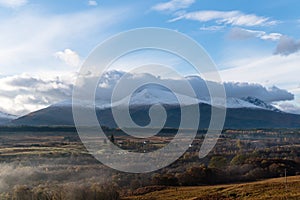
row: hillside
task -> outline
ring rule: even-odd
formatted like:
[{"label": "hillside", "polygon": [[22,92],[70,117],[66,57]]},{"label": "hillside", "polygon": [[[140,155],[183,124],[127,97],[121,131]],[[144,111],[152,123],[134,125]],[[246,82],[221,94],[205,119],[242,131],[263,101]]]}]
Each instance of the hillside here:
[{"label": "hillside", "polygon": [[12,120],[16,119],[17,117],[13,115],[8,114],[0,111],[0,125],[5,124],[11,121]]},{"label": "hillside", "polygon": [[213,186],[184,187],[170,188],[159,191],[151,192],[143,195],[131,196],[122,199],[127,200],[172,200],[176,199],[185,200],[216,200],[225,199],[229,200],[234,199],[245,199],[249,200],[270,199],[300,199],[300,176],[292,176],[287,178],[287,190],[285,187],[285,178],[279,178],[271,179],[249,183],[237,184],[233,184]]},{"label": "hillside", "polygon": [[[247,108],[228,108],[224,128],[300,128],[300,116],[298,115],[270,110]],[[10,125],[29,125],[33,126],[48,125],[74,125],[72,113],[72,107],[70,106],[52,106],[29,114],[12,121]],[[150,119],[147,114],[149,110],[149,105],[145,106],[136,106],[131,108],[130,112],[133,119],[138,125],[146,125]],[[170,105],[166,107],[168,118],[165,126],[176,128],[179,126],[181,114],[179,105]],[[116,125],[112,115],[112,112],[110,108],[104,109],[96,109],[98,118],[101,124],[115,129]],[[207,128],[210,121],[210,117],[211,105],[199,103],[200,113],[200,124],[199,128],[203,129]],[[89,109],[88,107],[83,109]]]}]

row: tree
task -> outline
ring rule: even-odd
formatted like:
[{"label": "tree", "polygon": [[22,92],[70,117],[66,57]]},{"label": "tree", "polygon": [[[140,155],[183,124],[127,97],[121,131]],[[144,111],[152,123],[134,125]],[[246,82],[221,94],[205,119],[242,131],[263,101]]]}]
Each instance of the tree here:
[{"label": "tree", "polygon": [[210,161],[209,163],[209,167],[212,168],[216,168],[220,169],[221,168],[225,168],[227,165],[227,159],[225,157],[221,156],[213,156]]},{"label": "tree", "polygon": [[243,145],[240,139],[239,138],[236,142],[237,148],[238,146],[239,151],[242,151],[243,147]]},{"label": "tree", "polygon": [[248,158],[248,156],[242,154],[238,154],[232,159],[230,164],[233,165],[240,165],[245,164],[245,162]]},{"label": "tree", "polygon": [[110,141],[113,143],[115,143],[115,139],[113,133],[112,134],[110,138]]}]

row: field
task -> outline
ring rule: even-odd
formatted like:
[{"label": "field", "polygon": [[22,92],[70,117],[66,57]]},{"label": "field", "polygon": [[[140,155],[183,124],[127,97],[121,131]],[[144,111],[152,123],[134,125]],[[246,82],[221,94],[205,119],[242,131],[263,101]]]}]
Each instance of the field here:
[{"label": "field", "polygon": [[213,186],[184,187],[173,187],[141,195],[131,196],[123,199],[126,200],[207,200],[211,199],[215,200],[228,199],[226,200],[235,199],[245,199],[249,200],[270,199],[279,199],[277,200],[286,199],[300,199],[300,176],[292,176],[287,178],[287,183],[285,186],[285,178],[277,178],[260,181],[256,182],[240,184],[232,184]]},{"label": "field", "polygon": [[[0,128],[0,199],[39,200],[70,200],[97,199],[101,200],[138,199],[233,199],[286,199],[300,199],[299,193],[300,183],[300,131],[296,129],[254,130],[225,130],[213,150],[203,159],[198,159],[198,152],[204,137],[205,131],[200,131],[187,152],[175,162],[169,166],[154,172],[145,174],[133,174],[120,172],[109,168],[102,164],[87,152],[73,127],[39,127],[35,128],[25,127],[19,128]],[[141,152],[153,151],[164,146],[172,139],[174,130],[169,130],[165,133],[153,137],[146,141],[127,137],[118,130],[107,130],[108,140],[114,135],[114,143],[120,147],[129,151]],[[287,189],[283,178],[285,171],[288,177]],[[103,140],[104,145],[108,142]]]}]

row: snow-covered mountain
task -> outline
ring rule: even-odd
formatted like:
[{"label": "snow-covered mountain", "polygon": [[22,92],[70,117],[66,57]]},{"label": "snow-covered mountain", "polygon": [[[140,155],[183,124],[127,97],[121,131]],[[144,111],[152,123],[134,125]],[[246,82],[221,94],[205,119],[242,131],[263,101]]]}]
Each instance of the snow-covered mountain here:
[{"label": "snow-covered mountain", "polygon": [[261,100],[257,98],[253,97],[248,97],[246,98],[242,98],[242,100],[248,102],[253,105],[258,106],[256,107],[260,108],[273,111],[278,112],[283,112],[277,108],[276,107]]},{"label": "snow-covered mountain", "polygon": [[[108,73],[99,83],[97,90],[95,102],[88,102],[84,100],[75,100],[75,105],[87,110],[96,108],[96,114],[101,125],[111,127],[117,127],[112,111],[112,107],[123,105],[127,107],[127,102],[129,102],[131,117],[136,123],[142,125],[147,125],[149,122],[149,109],[151,105],[158,104],[164,105],[168,116],[165,127],[169,127],[178,128],[181,118],[181,106],[191,107],[191,105],[198,105],[201,113],[199,128],[206,129],[209,125],[212,107],[222,108],[227,107],[225,128],[296,128],[300,128],[300,116],[293,114],[282,112],[265,101],[274,102],[267,95],[255,96],[251,96],[250,90],[239,92],[232,92],[231,87],[241,87],[238,85],[225,85],[225,89],[228,96],[226,100],[220,98],[214,99],[213,104],[209,97],[207,88],[203,80],[199,77],[195,76],[187,77],[187,79],[194,90],[196,97],[187,96],[183,93],[175,94],[165,87],[154,84],[145,85],[139,88],[131,96],[121,96],[128,93],[126,86],[118,95],[117,100],[111,103],[110,97],[113,91],[115,85],[122,74]],[[36,111],[12,121],[11,124],[16,125],[74,125],[72,109],[72,100],[70,99],[52,105],[44,109]],[[148,82],[155,82],[156,77],[150,76],[135,77],[133,75],[127,80],[134,81],[129,84],[135,83],[141,79],[147,79]],[[184,91],[184,88],[180,88],[183,84],[178,80],[164,80],[171,84],[176,84],[179,91]],[[180,104],[176,96],[182,100]],[[251,85],[247,88],[253,89]],[[269,92],[263,89],[262,92]]]},{"label": "snow-covered mountain", "polygon": [[[155,85],[147,85],[135,91],[131,97],[125,97],[130,99],[130,106],[138,106],[159,104],[170,105],[179,105],[179,101],[176,97],[176,95],[184,102],[180,105],[205,104],[212,105],[210,97],[205,97],[195,98],[180,94],[175,94],[169,90],[165,88]],[[213,106],[217,107],[236,108],[240,108],[261,109],[279,112],[282,112],[275,107],[259,99],[254,97],[249,97],[239,98],[227,97],[225,105],[223,99],[215,99]],[[109,100],[105,100],[101,99],[96,100],[96,107],[99,109],[105,109],[119,105],[125,105],[125,98],[111,104]],[[72,107],[72,100],[66,100],[53,105],[51,107],[65,107],[63,106]],[[91,103],[81,101],[81,106],[86,105],[91,105]]]},{"label": "snow-covered mountain", "polygon": [[0,124],[5,124],[17,118],[17,116],[11,115],[0,111]]}]

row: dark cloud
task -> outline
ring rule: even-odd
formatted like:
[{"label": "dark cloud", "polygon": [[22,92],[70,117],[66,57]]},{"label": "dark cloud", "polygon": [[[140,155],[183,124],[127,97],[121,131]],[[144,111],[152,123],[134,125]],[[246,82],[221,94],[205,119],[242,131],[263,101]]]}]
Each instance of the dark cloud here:
[{"label": "dark cloud", "polygon": [[284,55],[285,56],[298,52],[300,49],[300,41],[298,41],[290,37],[286,36],[282,36],[281,39],[280,39],[275,51],[274,54]]},{"label": "dark cloud", "polygon": [[[242,83],[238,82],[237,83],[229,82],[225,82],[224,85],[227,97],[237,98],[254,97],[269,103],[279,101],[284,101],[293,100],[295,96],[291,93],[287,91],[274,86],[270,88],[267,88],[259,84],[247,83],[246,82]],[[188,78],[197,94],[199,98],[207,96],[209,96],[205,81],[199,77],[197,76],[193,76],[195,77],[188,77]],[[218,84],[216,83],[209,83],[212,84]]]},{"label": "dark cloud", "polygon": [[295,96],[291,93],[287,91],[274,86],[270,88],[267,88],[259,84],[243,83],[225,83],[226,92],[228,97],[234,97],[241,98],[251,96],[251,97],[255,97],[269,103],[278,101],[282,101],[293,100]]}]

